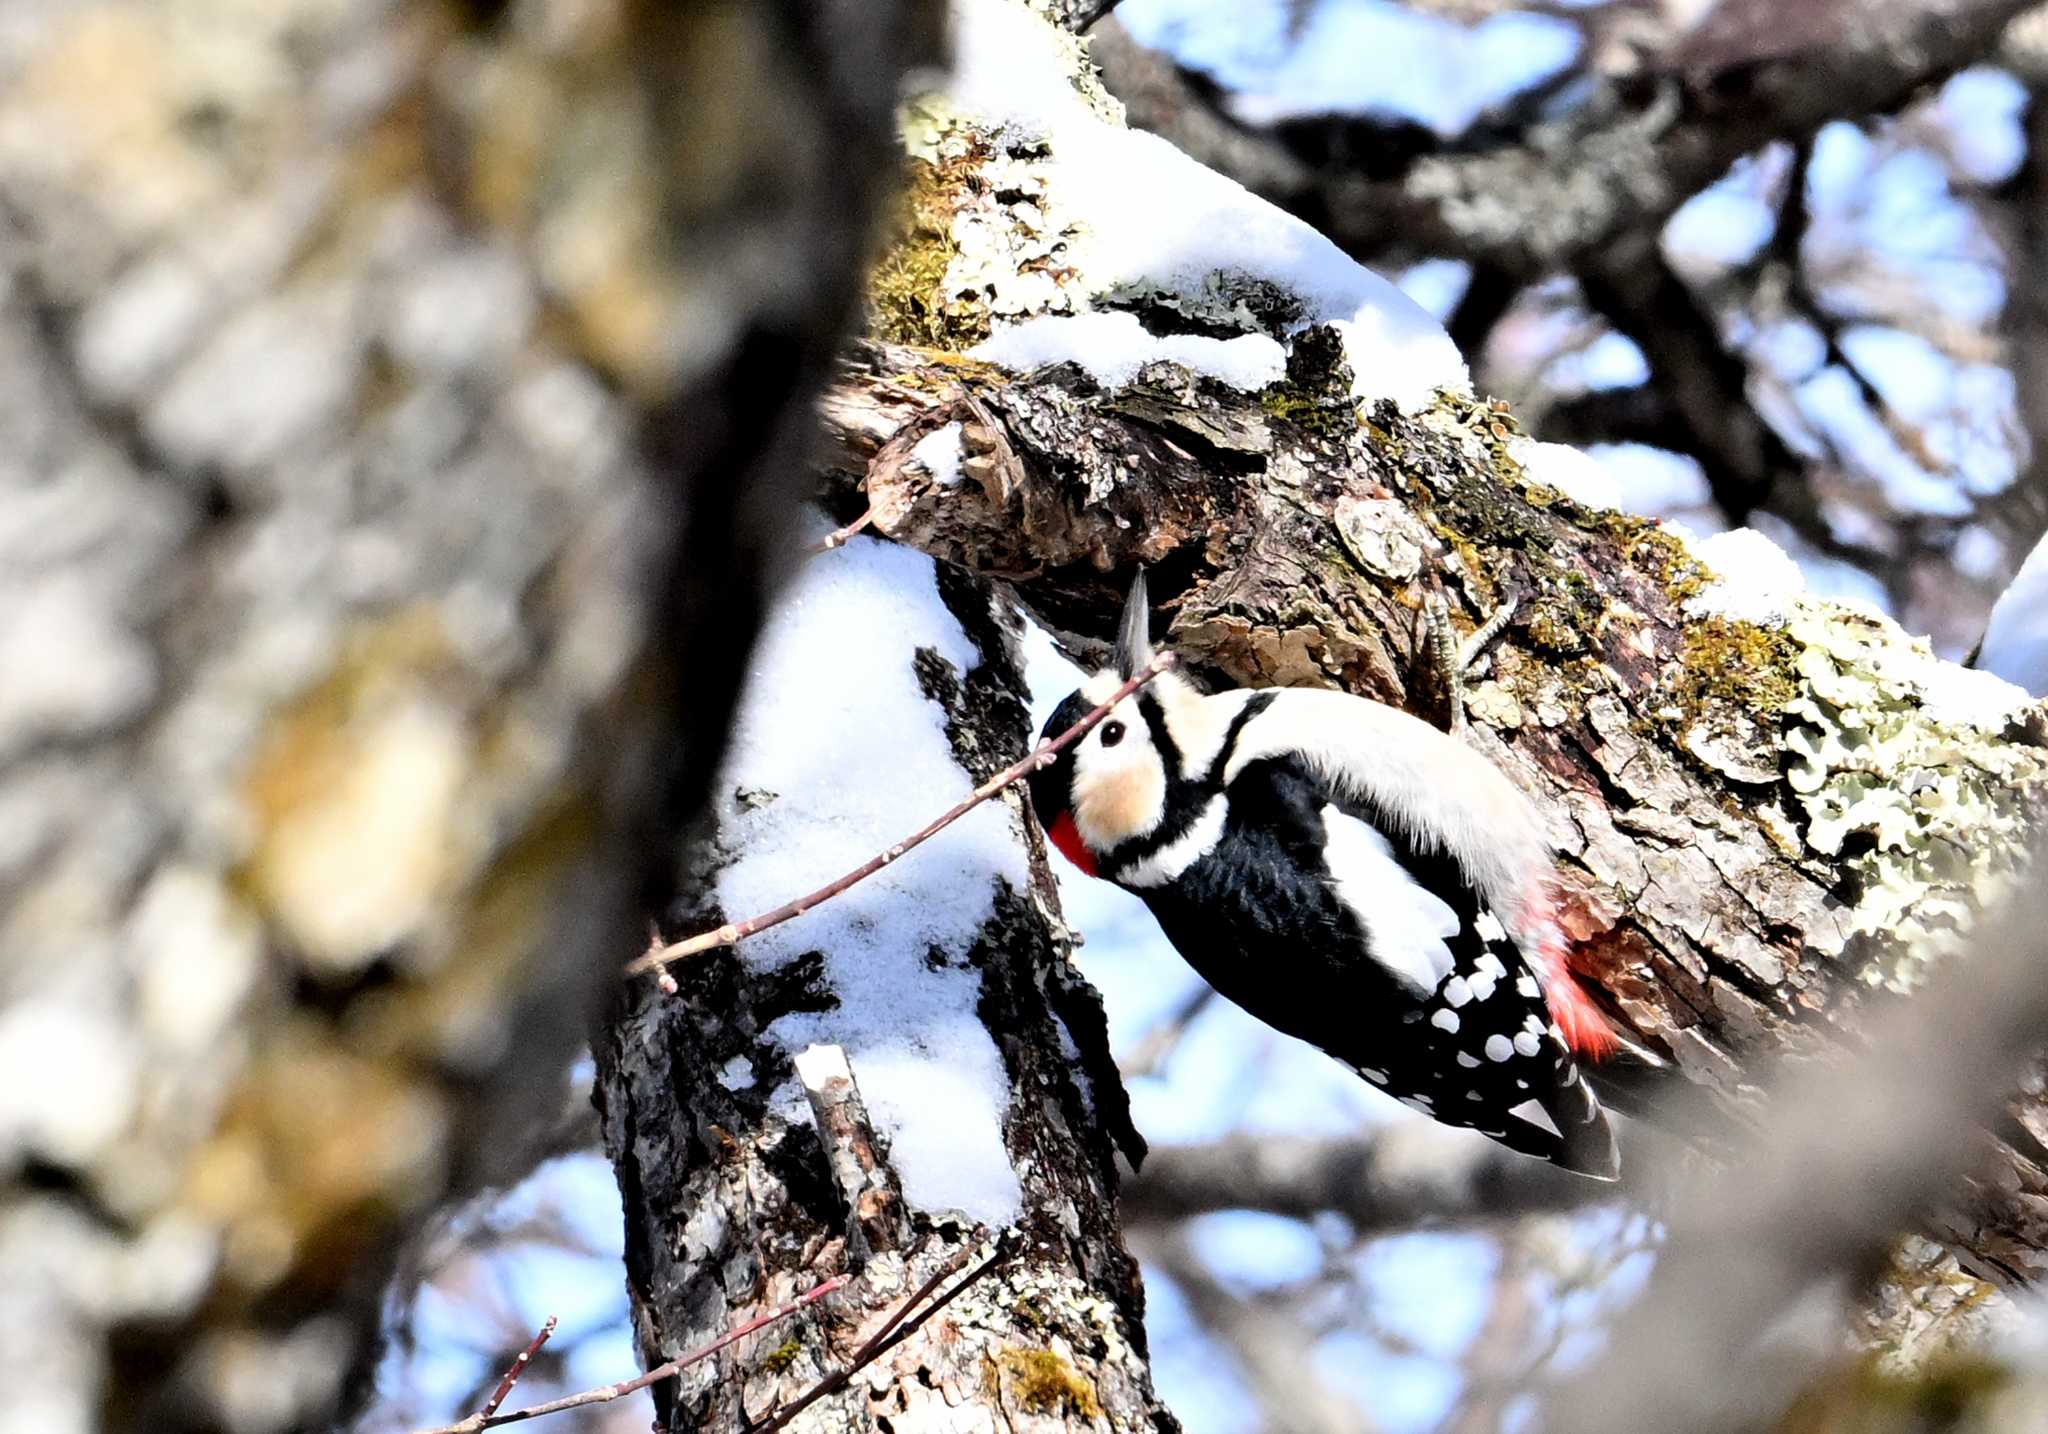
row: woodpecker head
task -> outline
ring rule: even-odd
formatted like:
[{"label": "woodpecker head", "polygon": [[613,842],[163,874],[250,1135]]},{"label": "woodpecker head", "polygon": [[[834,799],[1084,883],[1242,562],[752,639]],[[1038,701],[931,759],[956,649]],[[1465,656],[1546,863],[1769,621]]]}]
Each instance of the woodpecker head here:
[{"label": "woodpecker head", "polygon": [[[1118,704],[1095,727],[1028,780],[1035,810],[1051,841],[1084,872],[1095,875],[1099,860],[1123,843],[1147,835],[1164,820],[1170,784],[1180,780],[1179,749],[1172,736],[1176,713],[1198,698],[1194,690],[1169,671]],[[1098,671],[1054,710],[1040,737],[1055,737],[1097,706],[1152,659],[1146,582],[1141,570],[1127,596],[1111,666]]]}]

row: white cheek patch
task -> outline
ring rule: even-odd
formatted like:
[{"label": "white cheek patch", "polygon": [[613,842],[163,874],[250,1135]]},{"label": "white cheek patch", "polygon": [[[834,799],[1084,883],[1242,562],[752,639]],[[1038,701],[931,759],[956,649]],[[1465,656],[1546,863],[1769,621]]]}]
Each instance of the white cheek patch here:
[{"label": "white cheek patch", "polygon": [[1228,813],[1227,801],[1220,794],[1209,801],[1185,833],[1118,876],[1123,885],[1147,888],[1165,885],[1177,879],[1191,866],[1215,847],[1222,837]]},{"label": "white cheek patch", "polygon": [[1322,808],[1326,834],[1325,852],[1335,893],[1367,931],[1372,956],[1418,994],[1429,995],[1456,965],[1448,942],[1459,933],[1457,914],[1440,898],[1417,883],[1394,857],[1387,840],[1367,823],[1349,816],[1333,804]]},{"label": "white cheek patch", "polygon": [[[1072,802],[1076,828],[1084,843],[1095,852],[1107,852],[1122,842],[1152,832],[1165,817],[1166,774],[1133,701],[1113,709],[1109,717],[1082,740],[1075,751]],[[1123,723],[1127,733],[1113,748],[1102,745],[1101,733],[1110,720]]]}]

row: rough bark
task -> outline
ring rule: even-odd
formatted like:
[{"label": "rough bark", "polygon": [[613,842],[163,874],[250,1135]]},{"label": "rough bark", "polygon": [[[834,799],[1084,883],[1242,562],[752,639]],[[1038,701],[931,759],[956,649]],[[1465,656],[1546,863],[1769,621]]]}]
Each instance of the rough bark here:
[{"label": "rough bark", "polygon": [[0,1085],[1,1428],[27,1430],[311,1427],[324,1422],[371,1356],[379,1293],[402,1241],[427,1213],[515,1161],[594,1005],[673,879],[673,835],[711,772],[826,361],[857,298],[859,262],[883,184],[898,75],[937,51],[933,4],[635,6],[287,3],[249,7],[80,0],[11,7],[0,33],[0,661]]},{"label": "rough bark", "polygon": [[[1994,888],[2015,871],[2048,771],[2035,726],[2004,733],[1943,719],[1930,685],[1949,676],[1889,622],[1804,599],[1782,628],[1685,611],[1709,574],[1654,524],[1580,507],[1525,479],[1504,450],[1510,421],[1483,404],[1451,398],[1411,419],[1384,407],[1360,421],[1339,395],[1318,410],[1312,387],[1246,396],[1162,365],[1114,394],[1065,366],[1015,381],[904,350],[871,348],[833,397],[852,471],[864,472],[878,530],[950,561],[1004,575],[1054,627],[1100,639],[1111,630],[1117,574],[1146,562],[1172,616],[1170,639],[1194,666],[1229,684],[1331,684],[1395,703],[1410,703],[1414,611],[1426,592],[1443,590],[1464,624],[1476,624],[1515,591],[1523,599],[1490,675],[1471,693],[1476,740],[1550,815],[1577,969],[1599,986],[1617,1017],[1696,1080],[1736,1093],[1771,1055],[1818,1050],[1856,1030],[1863,1007],[1913,987],[1967,917],[1978,884]],[[2040,1267],[2048,1236],[2033,1209],[2044,1180],[2033,1146],[2007,1149],[2001,1178],[1976,1189],[1952,1232],[1985,1269],[2020,1278]],[[905,455],[918,436],[945,422],[962,422],[968,450],[984,456],[976,481],[940,491]],[[853,414],[940,392],[879,451]]]},{"label": "rough bark", "polygon": [[[980,982],[974,1016],[995,1040],[1008,1081],[1000,1140],[1022,1188],[1021,1211],[1010,1226],[992,1230],[955,1211],[921,1208],[891,1166],[887,1137],[838,1083],[801,1105],[786,1099],[800,1075],[772,1025],[791,1013],[820,1013],[831,1039],[859,1038],[822,954],[812,952],[766,970],[725,951],[677,967],[678,995],[636,984],[597,1050],[602,1127],[627,1203],[627,1273],[642,1350],[650,1364],[707,1340],[755,1309],[779,1303],[829,1275],[850,1270],[856,1279],[813,1316],[779,1326],[655,1390],[662,1430],[742,1431],[841,1366],[931,1277],[1009,1240],[1016,1254],[805,1418],[805,1429],[1175,1428],[1150,1391],[1137,1270],[1118,1233],[1111,1134],[1128,1132],[1098,998],[1070,969],[1044,856],[1014,793],[1005,799],[1009,838],[1030,848],[1030,890],[1001,889],[993,915],[961,962]],[[977,647],[979,663],[964,677],[936,655],[874,634],[871,665],[916,664],[924,692],[943,709],[956,762],[977,784],[1013,759],[1030,738],[1011,617],[980,583],[948,574],[940,589]],[[709,843],[677,929],[702,930],[744,913],[719,911],[708,899],[719,843]]]},{"label": "rough bark", "polygon": [[[1234,685],[1324,684],[1426,709],[1437,699],[1412,685],[1414,613],[1438,592],[1467,629],[1515,595],[1521,603],[1489,674],[1472,692],[1473,740],[1540,802],[1549,819],[1576,964],[1618,1020],[1694,1082],[1746,1101],[1773,1060],[1808,1058],[1853,1042],[1867,1010],[1909,993],[2020,866],[2048,774],[2038,713],[1975,715],[1961,675],[1883,619],[1800,596],[1764,626],[1701,605],[1713,575],[1654,523],[1576,505],[1528,477],[1518,426],[1499,406],[1448,392],[1413,413],[1353,401],[1341,343],[1326,329],[1297,330],[1284,305],[1201,310],[1199,333],[1264,333],[1291,348],[1286,380],[1248,393],[1161,363],[1111,390],[1069,363],[1018,376],[944,351],[870,343],[851,358],[826,410],[840,449],[831,466],[851,511],[862,484],[879,533],[1005,581],[1079,652],[1108,635],[1124,574],[1148,563],[1174,645],[1199,673]],[[923,295],[891,294],[894,312],[942,315],[927,339],[966,346],[994,316],[1116,306],[1163,332],[1186,332],[1202,283],[1162,294],[1134,281],[1093,295],[1086,276],[1044,269],[1062,253],[1057,165],[1041,170],[1045,147],[941,117],[919,182],[924,235],[947,239]],[[2008,1282],[2030,1278],[2048,1256],[2039,1099],[2024,1098],[1985,1177],[1960,1188],[1939,1230],[1977,1272]],[[937,484],[911,449],[945,425],[960,424],[964,482]]]}]

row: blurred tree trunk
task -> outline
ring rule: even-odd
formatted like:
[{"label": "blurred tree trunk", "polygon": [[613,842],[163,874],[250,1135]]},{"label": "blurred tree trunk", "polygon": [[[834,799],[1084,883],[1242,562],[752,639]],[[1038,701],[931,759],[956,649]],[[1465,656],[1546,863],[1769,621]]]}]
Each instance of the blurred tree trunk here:
[{"label": "blurred tree trunk", "polygon": [[889,165],[899,76],[938,57],[938,4],[401,4],[348,0],[251,6],[82,0],[9,7],[0,31],[0,886],[0,1251],[0,1430],[272,1430],[323,1426],[371,1367],[380,1297],[401,1244],[431,1211],[520,1165],[526,1132],[558,1102],[563,1065],[673,882],[675,837],[715,767],[736,682],[787,538],[818,386],[849,316]]}]

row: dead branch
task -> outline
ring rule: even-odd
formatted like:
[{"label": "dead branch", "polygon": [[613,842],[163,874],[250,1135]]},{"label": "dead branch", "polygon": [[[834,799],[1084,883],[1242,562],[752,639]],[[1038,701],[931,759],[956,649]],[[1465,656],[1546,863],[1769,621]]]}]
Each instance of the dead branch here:
[{"label": "dead branch", "polygon": [[898,1248],[908,1234],[907,1216],[893,1171],[878,1155],[878,1139],[844,1050],[837,1045],[812,1045],[795,1058],[796,1070],[804,1088],[832,1177],[849,1212],[849,1239],[858,1255]]}]

